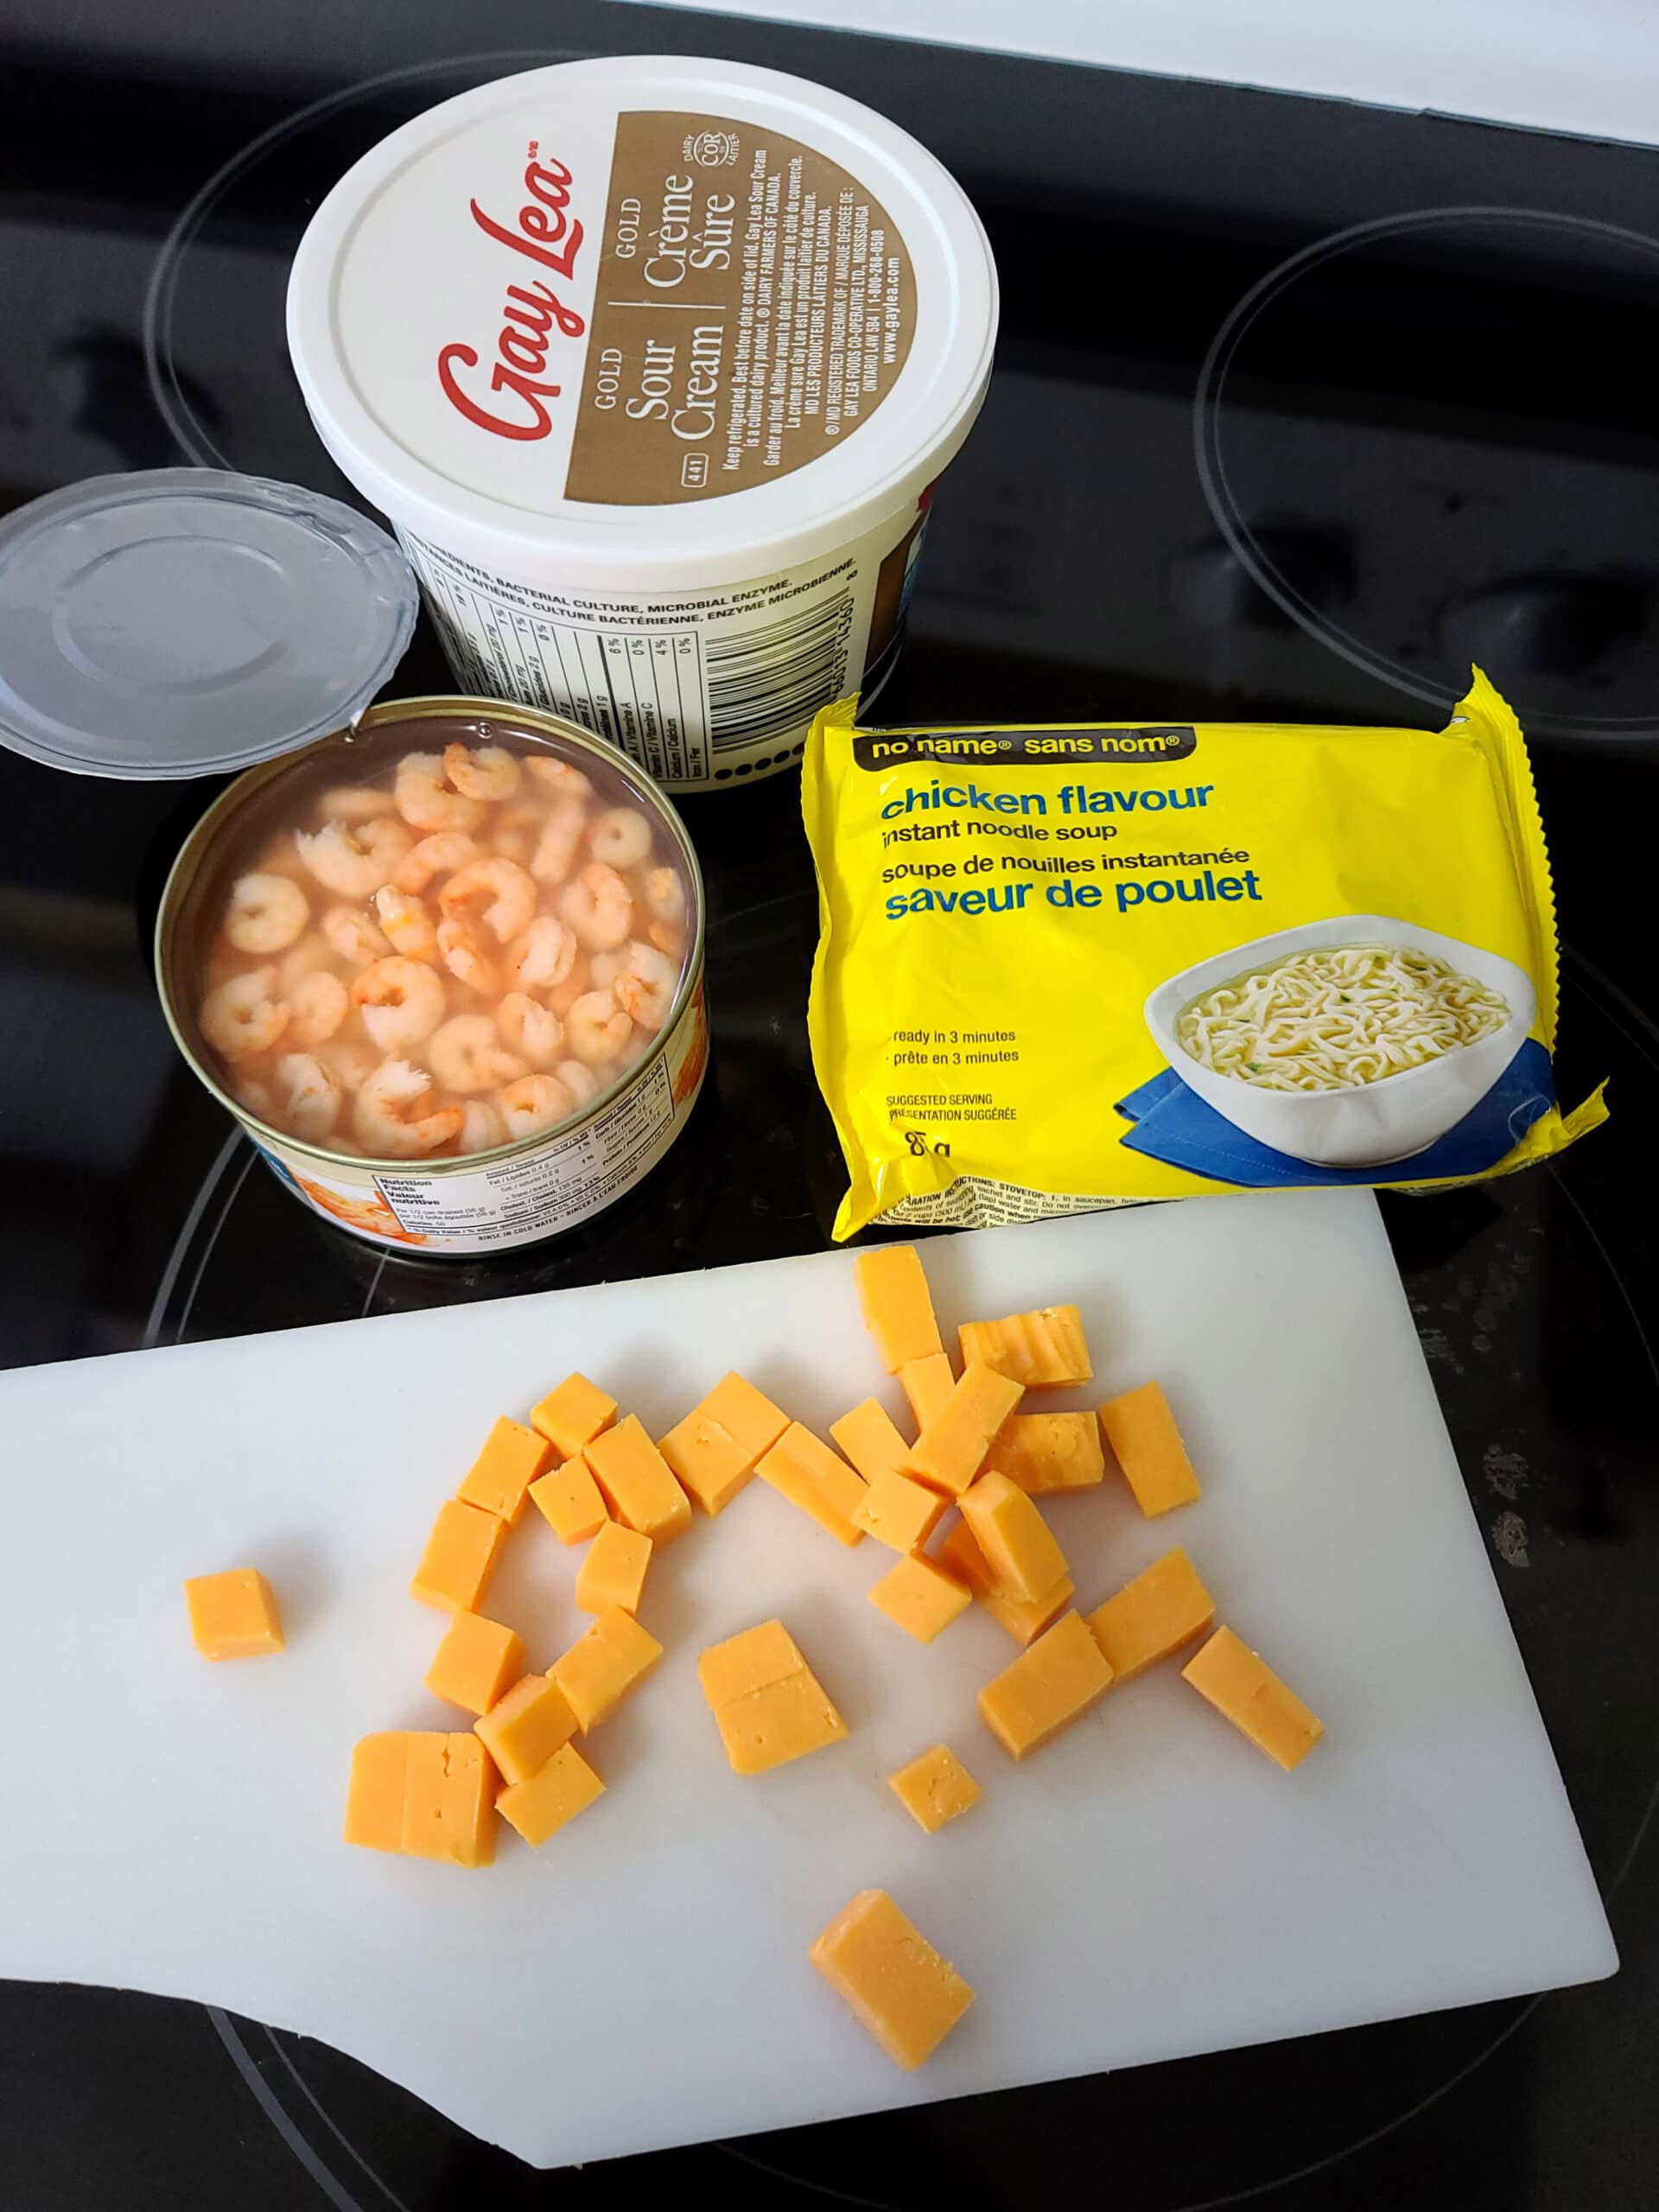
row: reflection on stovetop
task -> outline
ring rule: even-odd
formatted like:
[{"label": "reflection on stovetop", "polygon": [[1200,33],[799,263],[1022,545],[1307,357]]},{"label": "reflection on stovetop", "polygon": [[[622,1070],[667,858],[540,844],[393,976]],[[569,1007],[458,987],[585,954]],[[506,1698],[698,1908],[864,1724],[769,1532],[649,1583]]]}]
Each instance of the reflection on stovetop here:
[{"label": "reflection on stovetop", "polygon": [[[1656,451],[1648,332],[1659,264],[1589,225],[1659,240],[1659,156],[1395,114],[570,1],[556,32],[575,43],[721,52],[797,68],[884,107],[957,169],[991,229],[1004,283],[1004,344],[982,423],[940,487],[899,669],[880,702],[888,721],[1218,716],[1431,721],[1473,656],[1546,728],[1536,753],[1567,938],[1562,1093],[1611,1073],[1613,1122],[1554,1172],[1384,1211],[1470,1491],[1628,1964],[1612,1986],[1050,2088],[550,2177],[528,2174],[327,2050],[155,1999],[0,1988],[0,2130],[19,2212],[181,2207],[540,2205],[712,2185],[732,2202],[1006,2203],[1100,2186],[1103,2148],[1119,2193],[1149,2210],[1236,2202],[1392,2208],[1407,2190],[1448,2206],[1561,2212],[1649,2202],[1659,2141],[1649,2066],[1659,1889],[1638,1844],[1653,1790],[1656,1363],[1643,1324],[1659,1300],[1649,1132],[1658,1067],[1643,868],[1607,829],[1644,816],[1659,730],[1659,613],[1649,529]],[[795,791],[786,779],[686,804],[710,890],[711,1078],[683,1141],[624,1205],[539,1251],[474,1264],[391,1258],[330,1230],[290,1201],[175,1057],[149,983],[149,936],[165,868],[216,785],[98,785],[0,753],[0,1340],[16,1364],[821,1249],[839,1189],[840,1158],[811,1081],[803,1008],[817,911]],[[321,191],[403,117],[506,65],[446,58],[463,37],[438,10],[365,0],[308,54],[253,16],[218,26],[243,48],[234,82],[166,67],[158,22],[145,71],[33,55],[1,81],[0,265],[12,310],[0,343],[0,505],[96,472],[194,458],[348,493],[309,432],[282,345],[285,263]],[[1382,219],[1476,205],[1568,220],[1418,223],[1319,257],[1313,242]],[[463,35],[497,53],[546,37],[545,10],[486,0]],[[451,688],[423,633],[392,690]],[[1218,390],[1205,358],[1233,330]]]}]

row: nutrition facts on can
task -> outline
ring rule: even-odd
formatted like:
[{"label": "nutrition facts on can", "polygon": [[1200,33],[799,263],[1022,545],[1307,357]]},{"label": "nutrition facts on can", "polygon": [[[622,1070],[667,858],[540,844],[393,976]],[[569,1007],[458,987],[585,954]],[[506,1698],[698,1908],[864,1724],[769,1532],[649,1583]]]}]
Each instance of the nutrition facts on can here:
[{"label": "nutrition facts on can", "polygon": [[673,1131],[673,1102],[668,1070],[659,1056],[629,1091],[590,1123],[519,1159],[466,1174],[377,1176],[378,1191],[404,1230],[419,1235],[467,1237],[482,1245],[521,1240],[526,1230],[547,1230],[573,1224],[600,1211],[638,1180],[664,1152]]}]

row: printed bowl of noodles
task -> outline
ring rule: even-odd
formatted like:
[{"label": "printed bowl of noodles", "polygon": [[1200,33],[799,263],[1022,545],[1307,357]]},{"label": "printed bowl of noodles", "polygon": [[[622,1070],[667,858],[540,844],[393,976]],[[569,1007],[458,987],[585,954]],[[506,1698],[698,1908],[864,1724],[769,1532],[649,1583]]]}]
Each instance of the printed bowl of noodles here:
[{"label": "printed bowl of noodles", "polygon": [[1427,1149],[1462,1120],[1497,1081],[1526,1039],[1536,1013],[1533,982],[1522,967],[1490,951],[1393,917],[1344,915],[1271,934],[1228,950],[1173,976],[1149,995],[1144,1010],[1149,1030],[1179,1079],[1223,1117],[1261,1143],[1298,1160],[1326,1166],[1373,1166],[1408,1159]]}]

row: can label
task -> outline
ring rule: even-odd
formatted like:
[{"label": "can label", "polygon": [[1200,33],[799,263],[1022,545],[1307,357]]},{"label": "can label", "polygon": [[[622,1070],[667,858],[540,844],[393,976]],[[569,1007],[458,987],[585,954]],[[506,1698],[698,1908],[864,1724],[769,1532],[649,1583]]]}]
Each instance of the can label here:
[{"label": "can label", "polygon": [[681,594],[620,595],[543,588],[492,570],[401,528],[397,531],[461,688],[556,712],[617,746],[667,789],[694,789],[779,769],[798,760],[817,710],[853,692],[893,640],[919,546],[921,516],[911,506],[858,541],[751,583]]},{"label": "can label", "polygon": [[315,1159],[266,1139],[257,1140],[273,1168],[314,1210],[370,1241],[394,1247],[461,1255],[501,1250],[533,1243],[590,1218],[639,1183],[665,1154],[687,1120],[701,1086],[709,1048],[701,981],[668,1038],[625,1090],[601,1112],[572,1129],[551,1133],[488,1165],[379,1168]]}]

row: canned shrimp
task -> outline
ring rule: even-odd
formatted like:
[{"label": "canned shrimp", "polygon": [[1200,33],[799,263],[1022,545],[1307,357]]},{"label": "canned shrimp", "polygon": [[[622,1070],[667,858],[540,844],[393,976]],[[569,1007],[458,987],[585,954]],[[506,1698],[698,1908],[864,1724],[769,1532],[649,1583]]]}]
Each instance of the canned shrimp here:
[{"label": "canned shrimp", "polygon": [[203,817],[175,863],[163,893],[156,939],[159,993],[171,1030],[193,1071],[245,1128],[276,1173],[313,1210],[372,1243],[461,1255],[524,1246],[586,1221],[637,1185],[671,1146],[695,1104],[707,1059],[702,882],[691,844],[674,809],[617,750],[559,717],[492,699],[455,697],[387,702],[346,730],[243,775]]}]

